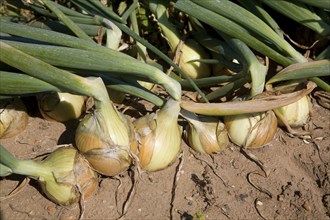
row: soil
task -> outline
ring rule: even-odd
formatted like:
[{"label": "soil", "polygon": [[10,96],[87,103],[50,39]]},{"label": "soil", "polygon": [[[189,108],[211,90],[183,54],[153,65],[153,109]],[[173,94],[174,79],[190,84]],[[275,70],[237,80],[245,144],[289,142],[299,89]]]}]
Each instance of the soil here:
[{"label": "soil", "polygon": [[[83,219],[115,219],[120,217],[124,204],[128,204],[127,212],[123,219],[269,219],[330,219],[330,111],[320,106],[314,100],[312,122],[309,127],[312,135],[301,137],[292,137],[280,128],[271,143],[259,149],[253,150],[243,150],[233,144],[226,149],[216,154],[210,155],[196,153],[182,141],[182,153],[175,163],[163,170],[155,172],[143,172],[140,177],[129,171],[115,177],[108,177],[100,176],[98,188],[93,195],[85,200]],[[42,194],[36,181],[32,179],[14,195],[8,196],[20,183],[24,182],[24,176],[12,175],[5,178],[0,179],[1,213],[0,219],[78,219],[81,208],[78,204],[65,207],[54,204]],[[74,133],[78,122],[62,123],[45,120],[36,114],[30,114],[29,122],[25,131],[12,138],[0,140],[0,143],[16,156],[22,159],[30,159],[54,150],[57,145],[74,143]],[[138,180],[135,186],[135,196],[127,199],[132,191],[132,182]]]}]

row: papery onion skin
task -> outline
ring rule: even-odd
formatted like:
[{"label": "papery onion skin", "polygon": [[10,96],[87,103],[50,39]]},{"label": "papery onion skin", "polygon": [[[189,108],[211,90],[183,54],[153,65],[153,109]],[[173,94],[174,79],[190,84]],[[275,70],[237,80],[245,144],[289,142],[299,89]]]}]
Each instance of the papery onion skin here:
[{"label": "papery onion skin", "polygon": [[[289,125],[295,128],[304,126],[309,121],[312,108],[311,106],[312,106],[310,99],[308,96],[304,96],[299,100],[298,101],[291,104],[274,110],[277,114],[281,114],[285,121],[286,119],[288,124]],[[285,124],[282,120],[281,117],[278,117],[278,122],[279,126],[285,126]]]},{"label": "papery onion skin", "polygon": [[123,172],[127,170],[131,164],[132,159],[129,156],[127,152],[119,148],[109,147],[111,148],[103,148],[93,149],[83,154],[84,156],[89,162],[96,171],[106,176],[114,176]]},{"label": "papery onion skin", "polygon": [[224,124],[217,118],[213,117],[205,116],[195,116],[194,119],[185,117],[188,122],[188,124],[184,132],[184,137],[188,145],[196,151],[201,153],[205,153],[210,154],[220,151],[226,148],[229,144],[228,132],[227,131]]},{"label": "papery onion skin", "polygon": [[46,179],[39,178],[38,181],[47,197],[54,202],[61,205],[69,205],[74,203],[78,201],[82,195],[86,198],[90,196],[94,192],[98,185],[97,175],[94,171],[90,166],[88,162],[77,150],[72,147],[63,147],[58,149],[53,152],[43,161],[40,162],[44,166],[52,166],[55,168],[53,172],[53,176],[56,182],[51,181]]},{"label": "papery onion skin", "polygon": [[13,137],[25,130],[26,127],[28,123],[28,119],[29,117],[27,113],[26,108],[24,104],[21,99],[17,98],[9,100],[0,100],[0,138],[3,139]]},{"label": "papery onion skin", "polygon": [[0,159],[1,169],[0,176],[6,176],[10,174],[17,174],[27,176],[34,179],[39,183],[44,194],[52,201],[60,205],[69,205],[90,196],[95,190],[98,184],[98,178],[96,173],[90,166],[86,159],[71,145],[66,145],[58,146],[54,151],[47,155],[44,160],[34,160],[30,159],[24,160],[18,159],[1,145],[0,146]]},{"label": "papery onion skin", "polygon": [[259,113],[236,115],[224,116],[224,122],[228,131],[229,135],[231,141],[237,145],[246,148],[259,148],[270,142],[273,138],[277,131],[277,120],[275,115],[272,110],[265,113]]},{"label": "papery onion skin", "polygon": [[128,169],[132,162],[132,158],[130,157],[129,152],[135,152],[137,147],[137,143],[134,139],[134,132],[132,123],[127,119],[123,115],[123,120],[126,122],[129,129],[132,140],[130,146],[122,146],[114,144],[110,137],[107,133],[102,120],[102,116],[95,112],[86,116],[80,123],[76,131],[75,141],[78,149],[85,157],[89,162],[94,169],[99,173],[108,176],[114,176],[118,174],[123,172]]},{"label": "papery onion skin", "polygon": [[140,165],[143,170],[151,171],[155,171],[163,169],[167,167],[174,162],[181,149],[181,139],[182,131],[177,122],[180,109],[179,102],[169,99],[166,103],[155,115],[155,113],[148,115],[142,117],[133,122],[137,136],[140,144],[139,147],[138,157],[140,162]]}]

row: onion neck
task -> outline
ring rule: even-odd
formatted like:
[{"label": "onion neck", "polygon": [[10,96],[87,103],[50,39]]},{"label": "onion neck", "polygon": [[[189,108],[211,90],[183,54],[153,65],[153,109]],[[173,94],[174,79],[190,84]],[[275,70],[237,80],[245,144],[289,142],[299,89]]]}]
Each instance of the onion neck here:
[{"label": "onion neck", "polygon": [[195,126],[198,126],[202,124],[202,123],[197,116],[193,113],[184,109],[181,109],[180,111],[180,115],[184,118],[191,124]]},{"label": "onion neck", "polygon": [[176,28],[169,20],[166,13],[167,9],[165,5],[168,1],[157,0],[156,1],[152,1],[149,3],[150,8],[156,16],[158,21],[158,24],[166,38],[168,42],[172,52],[175,52],[178,44],[180,43],[179,33]]},{"label": "onion neck", "polygon": [[98,96],[94,97],[95,101],[95,109],[98,113],[103,121],[101,121],[105,133],[110,135],[111,140],[114,141],[114,144],[122,146],[129,146],[130,144],[129,130],[123,118],[117,110],[110,99],[107,91],[105,86],[103,82],[100,78],[96,78],[95,86],[98,92]]},{"label": "onion neck", "polygon": [[29,176],[36,178],[52,175],[50,170],[49,167],[45,166],[41,163],[37,161],[29,160],[20,160],[16,158],[8,151],[2,146],[0,144],[0,163],[6,166],[12,170],[12,172],[17,174]]},{"label": "onion neck", "polygon": [[[157,119],[165,123],[172,123],[172,118],[177,123],[178,116],[180,111],[180,102],[172,99],[169,99],[166,103],[157,114]],[[162,123],[161,125],[163,125]]]}]

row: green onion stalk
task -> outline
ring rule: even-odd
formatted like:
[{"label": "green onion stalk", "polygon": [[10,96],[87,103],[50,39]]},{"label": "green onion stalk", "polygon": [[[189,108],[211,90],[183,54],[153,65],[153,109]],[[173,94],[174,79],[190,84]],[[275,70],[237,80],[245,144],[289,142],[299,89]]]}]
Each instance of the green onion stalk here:
[{"label": "green onion stalk", "polygon": [[[89,2],[77,0],[72,2],[82,10],[91,15],[82,14],[67,8],[60,5],[58,7],[68,16],[74,21],[79,23],[88,24],[103,24],[105,20],[103,16],[111,18],[112,22],[120,28],[124,32],[161,57],[165,61],[168,63],[186,79],[201,96],[204,100],[204,101],[208,102],[203,92],[196,86],[188,75],[176,64],[167,56],[162,52],[147,41],[142,38],[128,27],[125,24],[126,22],[122,20],[124,17],[128,17],[133,10],[137,7],[137,1],[134,1],[131,5],[128,10],[124,11],[126,15],[121,18],[115,13],[104,5],[96,1]],[[31,30],[31,32],[25,33],[25,30],[30,28],[26,26],[16,26],[15,29],[16,30],[4,28],[4,24],[0,24],[2,25],[2,31],[7,33],[8,31],[15,35],[27,37],[27,34],[34,39],[37,38],[45,43],[45,39],[52,41],[52,43],[74,47],[75,48],[84,48],[89,50],[107,52],[113,53],[104,47],[100,45],[96,45],[90,42],[85,40],[67,36],[54,32],[48,34],[47,38],[43,38],[44,33],[37,30]],[[41,8],[31,5],[29,6],[39,13],[49,17],[55,18],[55,16],[49,13],[45,10]],[[0,18],[1,22],[3,20]]]},{"label": "green onion stalk", "polygon": [[[139,61],[129,56],[116,51],[112,51],[112,54],[103,52],[80,49],[57,46],[51,46],[18,42],[3,40],[3,42],[45,62],[60,67],[71,69],[86,76],[95,75],[121,76],[122,77],[133,77],[136,79],[141,79],[145,81],[152,82],[163,86],[165,89],[174,99],[179,100],[181,99],[181,86],[177,81],[171,78],[159,69],[155,67]],[[70,57],[70,60],[63,56],[63,53]],[[108,50],[112,50],[109,47]]]},{"label": "green onion stalk", "polygon": [[[184,12],[189,14],[231,37],[236,38],[242,41],[247,45],[257,51],[272,59],[285,67],[297,63],[304,63],[308,61],[301,53],[297,51],[285,40],[264,22],[256,16],[244,8],[233,2],[225,0],[205,1],[191,0],[180,0],[176,2],[175,7]],[[292,12],[304,22],[305,17],[301,17],[303,13],[297,13],[296,11],[297,7],[289,6],[293,4],[287,1],[271,1],[265,0],[264,3],[278,5],[287,3],[288,7],[292,8]],[[317,20],[317,25],[322,22],[323,34],[329,29],[329,25],[323,25],[322,20],[318,21],[320,18],[314,18],[309,12],[308,15],[311,21]],[[318,77],[309,77],[309,79],[315,82],[323,89],[327,89],[327,86],[318,83]]]},{"label": "green onion stalk", "polygon": [[[208,24],[218,30],[232,37],[239,39],[245,43],[250,47],[280,64],[286,67],[296,63],[304,63],[309,61],[301,54],[297,51],[285,40],[260,19],[239,5],[227,0],[204,1],[192,0],[178,0],[175,5],[176,8]],[[275,5],[286,4],[286,9],[290,8],[290,10],[281,11],[288,16],[292,14],[299,19],[295,19],[301,23],[315,25],[322,34],[327,33],[329,29],[329,25],[324,23],[321,18],[316,18],[314,14],[310,11],[305,13],[297,11],[301,9],[288,1],[272,1],[264,0],[263,3]],[[318,77],[312,77],[307,78],[318,84],[316,85],[325,90],[329,90],[329,86],[320,81]],[[305,15],[309,18],[304,17]]]},{"label": "green onion stalk", "polygon": [[[306,59],[266,24],[260,19],[245,9],[230,1],[218,0],[212,1],[180,0],[175,3],[176,8],[208,24],[214,28],[232,37],[240,40],[250,47],[274,60],[279,63],[285,66],[289,65],[295,62],[305,62]],[[260,37],[256,37],[250,33],[254,33]]]},{"label": "green onion stalk", "polygon": [[[286,1],[288,0],[277,1],[263,0],[262,3],[289,18],[301,24],[314,31],[320,35],[325,37],[330,35],[330,25],[326,22],[305,4],[299,1]],[[323,6],[324,8],[328,7],[329,9],[329,4],[325,2],[324,1]],[[309,1],[312,2],[318,2],[316,1]]]},{"label": "green onion stalk", "polygon": [[56,3],[49,0],[39,0],[39,1],[52,11],[58,18],[61,21],[77,36],[82,39],[89,41],[93,41],[92,40],[80,27],[67,16],[58,8]]},{"label": "green onion stalk", "polygon": [[242,63],[243,67],[243,72],[251,76],[251,86],[250,97],[253,97],[263,92],[265,87],[265,81],[266,77],[267,69],[264,65],[260,63],[255,55],[247,45],[240,40],[233,38],[227,36],[227,35],[220,33],[220,34],[233,49],[239,56],[240,57],[239,62]]},{"label": "green onion stalk", "polygon": [[[82,95],[94,97],[94,107],[91,112],[80,122],[76,132],[76,145],[80,152],[84,154],[94,168],[99,172],[106,175],[115,175],[125,170],[130,166],[131,158],[129,155],[130,147],[135,142],[130,123],[121,113],[119,113],[109,98],[106,88],[101,78],[84,78],[66,71],[59,69],[14,48],[3,42],[0,42],[2,52],[1,55],[1,61],[31,75],[54,85],[63,91]],[[104,166],[99,164],[99,162],[104,162]],[[113,163],[118,165],[113,167]]]},{"label": "green onion stalk", "polygon": [[[137,59],[148,64],[153,65],[157,67],[162,70],[162,66],[153,60],[148,56],[147,48],[139,42],[137,40],[136,44],[137,54]],[[137,10],[142,10],[142,8],[140,8],[133,11],[132,12],[129,17],[132,28],[132,31],[139,36],[140,36],[139,33],[140,32],[139,25],[137,17]],[[140,85],[149,90],[151,90],[154,88],[154,84],[152,83],[147,82],[143,81],[137,81]],[[146,16],[145,18],[141,18],[147,20]]]}]

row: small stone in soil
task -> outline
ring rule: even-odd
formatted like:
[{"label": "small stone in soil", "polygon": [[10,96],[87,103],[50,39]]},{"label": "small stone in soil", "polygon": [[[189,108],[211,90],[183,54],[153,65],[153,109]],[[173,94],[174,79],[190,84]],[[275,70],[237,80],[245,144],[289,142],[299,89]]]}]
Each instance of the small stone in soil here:
[{"label": "small stone in soil", "polygon": [[278,201],[283,201],[284,199],[284,195],[278,195]]},{"label": "small stone in soil", "polygon": [[239,196],[242,201],[247,201],[248,197],[248,195],[246,194],[240,194]]},{"label": "small stone in soil", "polygon": [[51,214],[56,212],[56,206],[54,205],[48,205],[46,208],[47,211]]},{"label": "small stone in soil", "polygon": [[311,207],[310,203],[306,202],[303,202],[305,203],[301,206],[307,211],[311,211],[312,208]]}]

